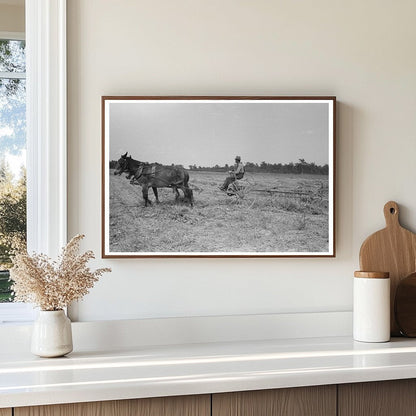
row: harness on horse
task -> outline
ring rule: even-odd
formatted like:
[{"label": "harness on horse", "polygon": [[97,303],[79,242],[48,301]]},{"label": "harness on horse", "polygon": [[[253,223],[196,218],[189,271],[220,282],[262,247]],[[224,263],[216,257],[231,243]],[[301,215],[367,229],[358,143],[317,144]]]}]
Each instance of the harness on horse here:
[{"label": "harness on horse", "polygon": [[[136,184],[135,183],[139,184],[139,179],[143,176],[147,178],[147,180],[151,179],[156,178],[156,172],[158,165],[156,164],[149,165],[147,164],[142,164],[137,170],[132,180],[131,181],[132,184]],[[175,187],[181,185],[182,181],[183,180],[179,180],[176,182],[171,182],[163,178],[159,177],[158,180],[163,183],[168,187]]]}]

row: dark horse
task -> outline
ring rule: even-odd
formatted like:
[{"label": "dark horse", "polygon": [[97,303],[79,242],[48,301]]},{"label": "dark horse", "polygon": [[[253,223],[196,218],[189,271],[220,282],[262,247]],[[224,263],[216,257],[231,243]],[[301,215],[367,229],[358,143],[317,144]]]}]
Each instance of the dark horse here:
[{"label": "dark horse", "polygon": [[[136,172],[139,167],[145,163],[133,159],[131,156],[127,156],[128,152],[123,155],[122,154],[120,158],[117,162],[115,170],[113,175],[120,175],[124,172],[126,172],[129,174],[125,177],[128,179],[135,175]],[[158,192],[156,187],[152,187],[155,196],[157,204],[160,202],[158,198]]]},{"label": "dark horse", "polygon": [[157,192],[157,188],[166,187],[172,188],[176,194],[176,199],[180,198],[178,189],[181,189],[184,194],[185,199],[193,206],[193,193],[188,184],[189,180],[189,174],[182,167],[172,166],[166,166],[155,163],[150,164],[138,161],[133,159],[126,154],[122,155],[117,164],[114,174],[120,174],[123,172],[128,172],[127,178],[132,178],[130,183],[141,185],[143,197],[145,202],[145,207],[152,202],[148,198],[148,188],[152,187],[157,202],[159,202]]}]

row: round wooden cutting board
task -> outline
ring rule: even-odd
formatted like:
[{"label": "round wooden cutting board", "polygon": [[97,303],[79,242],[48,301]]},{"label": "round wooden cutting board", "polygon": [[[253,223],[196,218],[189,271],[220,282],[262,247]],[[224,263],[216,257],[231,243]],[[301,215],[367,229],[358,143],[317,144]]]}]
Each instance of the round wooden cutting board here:
[{"label": "round wooden cutting board", "polygon": [[400,281],[410,274],[416,271],[416,234],[402,227],[399,221],[399,207],[397,203],[393,201],[388,201],[384,207],[384,214],[386,222],[386,228],[376,232],[368,237],[362,244],[359,257],[361,271],[381,271],[390,273],[391,289],[391,335],[395,336],[400,335],[400,330],[395,322],[394,311],[394,302],[397,288]]},{"label": "round wooden cutting board", "polygon": [[413,273],[400,281],[397,288],[396,292],[394,308],[395,312],[396,322],[402,334],[409,337],[416,337],[416,273]]}]

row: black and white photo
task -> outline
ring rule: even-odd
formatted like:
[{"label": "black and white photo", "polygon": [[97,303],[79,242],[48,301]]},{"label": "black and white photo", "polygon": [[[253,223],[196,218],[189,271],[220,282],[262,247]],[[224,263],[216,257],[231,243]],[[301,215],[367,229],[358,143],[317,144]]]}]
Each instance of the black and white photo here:
[{"label": "black and white photo", "polygon": [[163,256],[196,257],[223,257],[334,256],[335,104],[335,97],[102,97],[103,136],[102,189],[103,257],[158,257]]}]

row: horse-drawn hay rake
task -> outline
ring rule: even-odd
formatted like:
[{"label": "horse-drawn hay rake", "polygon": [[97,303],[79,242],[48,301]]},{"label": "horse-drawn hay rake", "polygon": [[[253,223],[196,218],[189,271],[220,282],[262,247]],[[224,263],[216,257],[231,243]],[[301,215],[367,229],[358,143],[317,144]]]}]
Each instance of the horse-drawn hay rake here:
[{"label": "horse-drawn hay rake", "polygon": [[322,181],[314,181],[306,185],[297,185],[294,187],[283,187],[281,184],[267,188],[261,187],[251,179],[244,178],[231,183],[226,191],[226,194],[231,197],[235,197],[236,203],[248,198],[253,205],[256,199],[256,194],[268,195],[273,198],[286,199],[297,199],[302,204],[311,204],[316,203],[320,204],[324,203],[327,207],[328,195],[328,187]]}]

